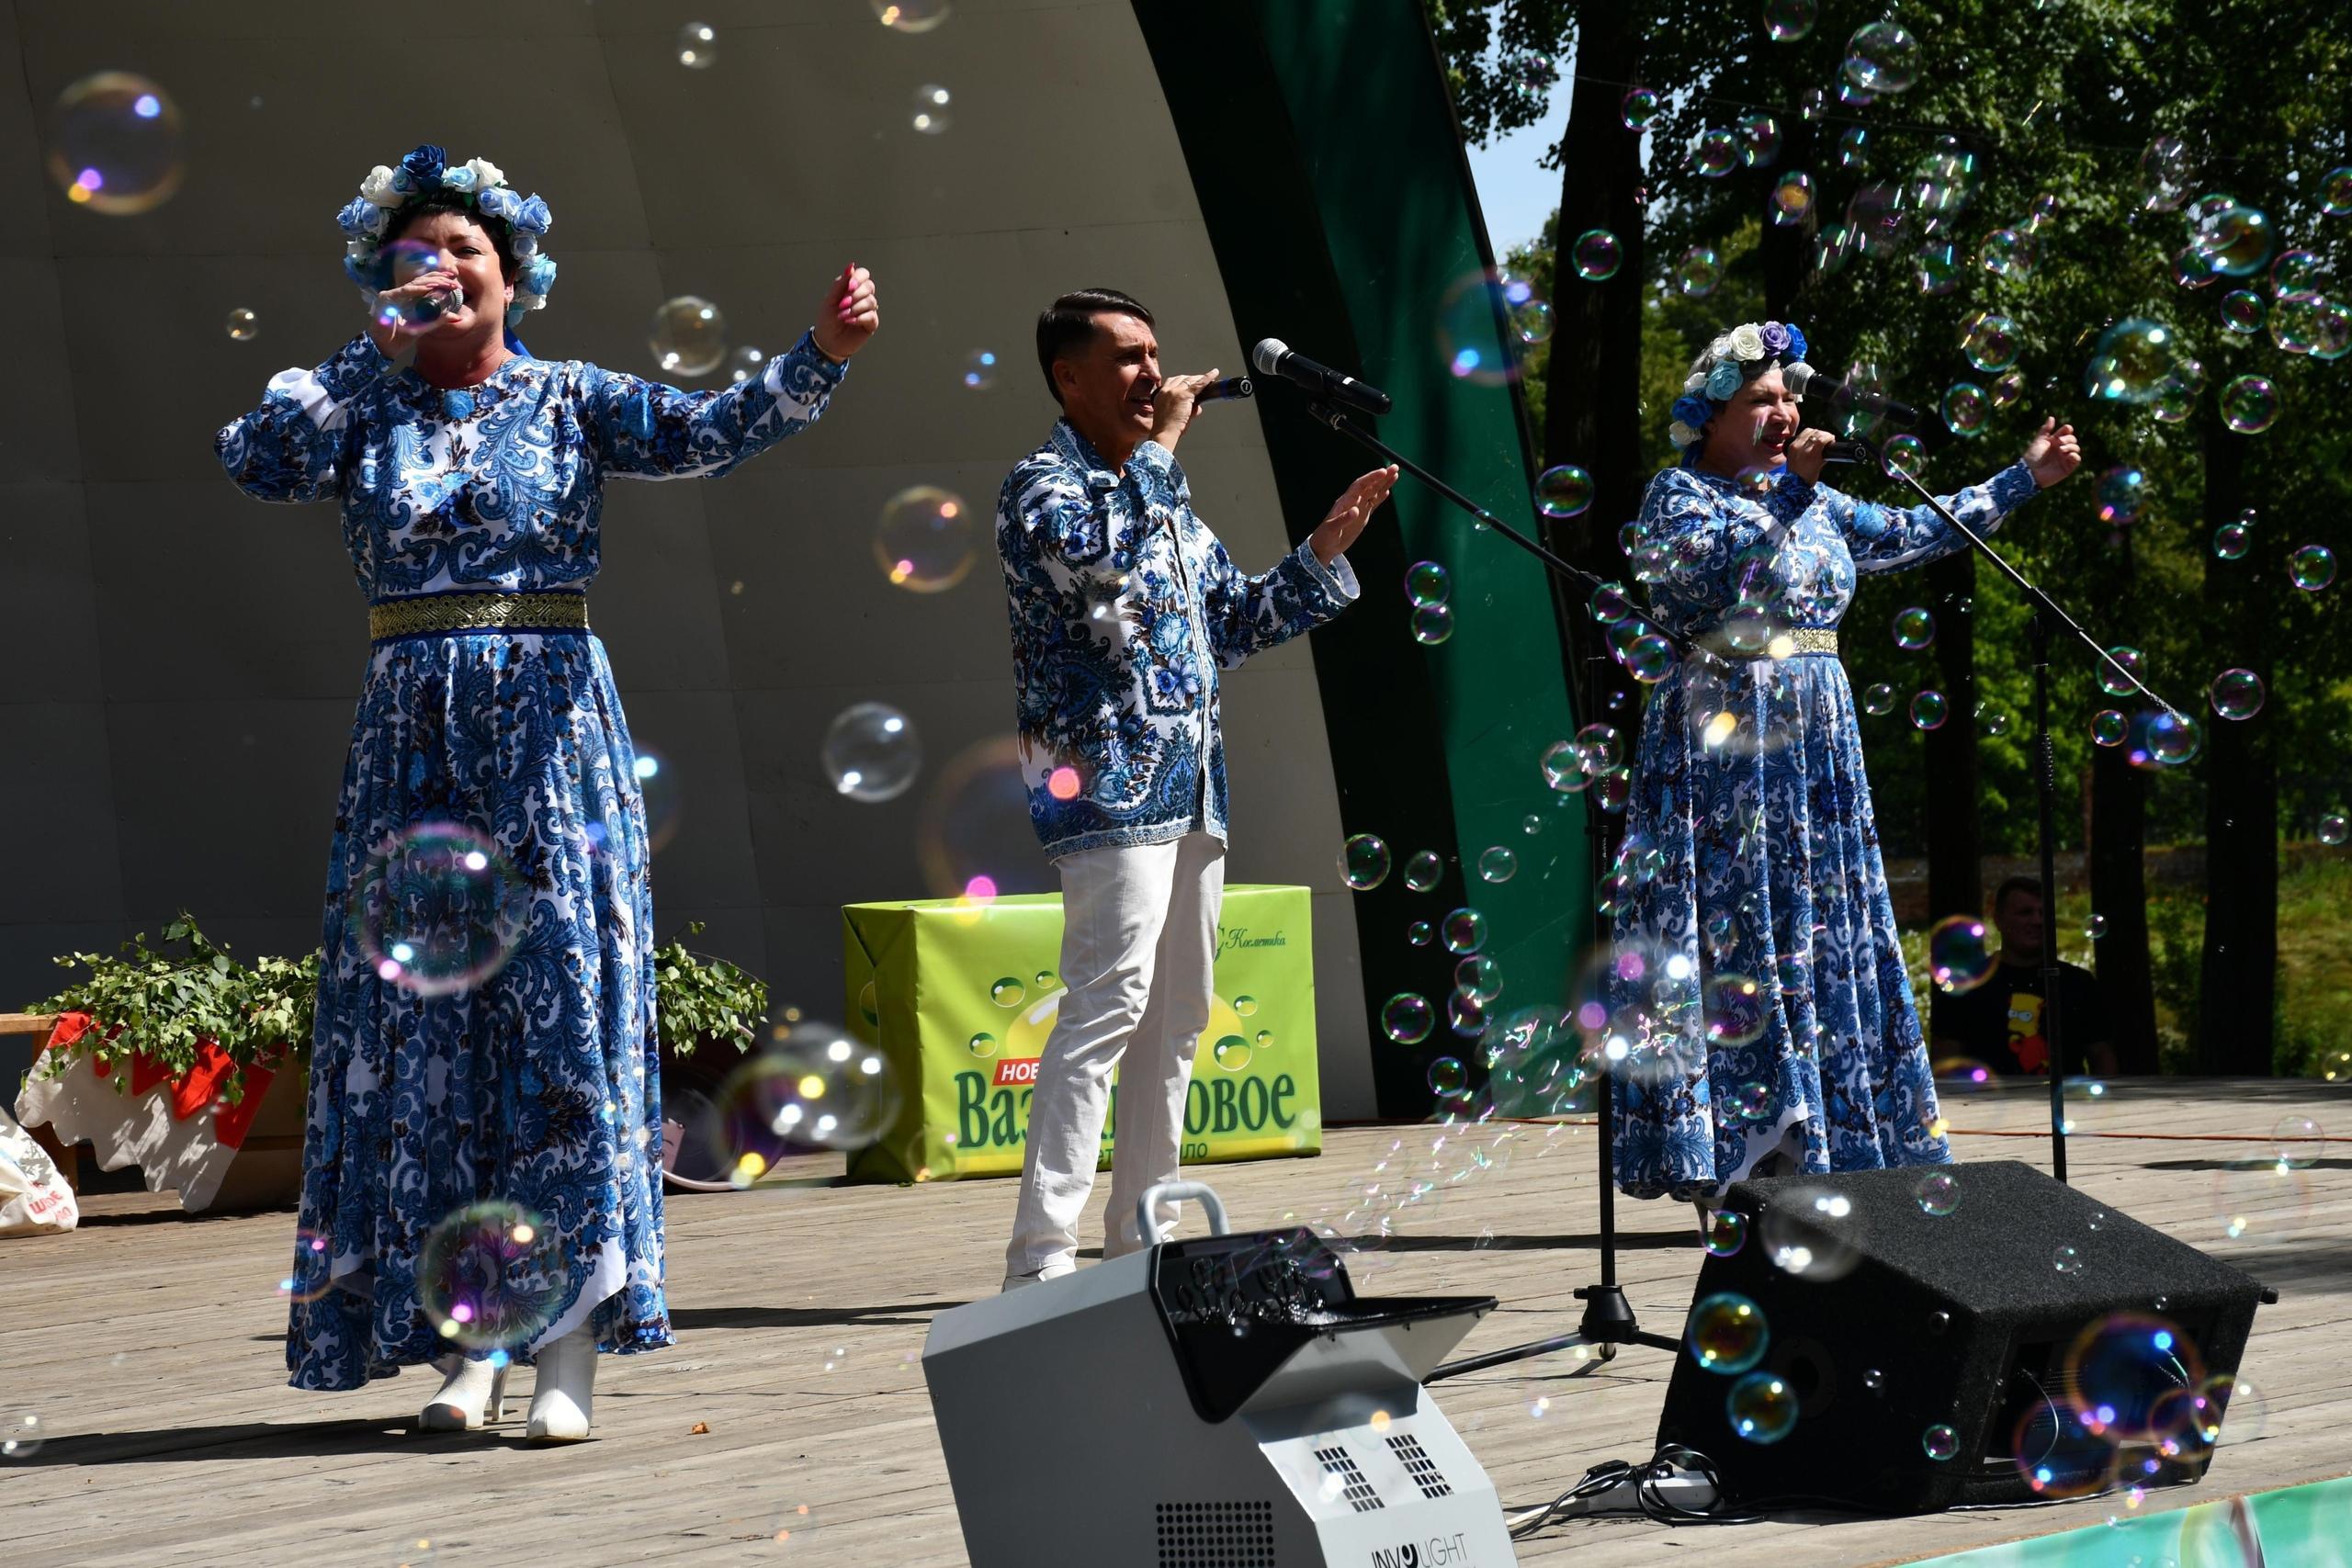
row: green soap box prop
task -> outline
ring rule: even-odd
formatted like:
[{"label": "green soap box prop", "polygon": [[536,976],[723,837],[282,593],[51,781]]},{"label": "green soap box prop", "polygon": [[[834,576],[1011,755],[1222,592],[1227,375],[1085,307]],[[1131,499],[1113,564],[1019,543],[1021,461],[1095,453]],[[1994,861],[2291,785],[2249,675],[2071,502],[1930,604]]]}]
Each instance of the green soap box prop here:
[{"label": "green soap box prop", "polygon": [[[876,1143],[850,1156],[849,1175],[854,1180],[907,1182],[1019,1173],[1039,1055],[1057,1017],[1062,988],[1057,968],[1064,923],[1059,894],[1003,896],[978,906],[960,898],[868,903],[842,908],[847,1011],[853,1032],[888,1060],[904,1091],[899,1114]],[[1211,1021],[1198,1043],[1181,1148],[1187,1164],[1317,1155],[1321,1146],[1309,888],[1245,885],[1227,887],[1222,905]],[[1100,1167],[1111,1162],[1113,1122],[1106,1119]]]}]

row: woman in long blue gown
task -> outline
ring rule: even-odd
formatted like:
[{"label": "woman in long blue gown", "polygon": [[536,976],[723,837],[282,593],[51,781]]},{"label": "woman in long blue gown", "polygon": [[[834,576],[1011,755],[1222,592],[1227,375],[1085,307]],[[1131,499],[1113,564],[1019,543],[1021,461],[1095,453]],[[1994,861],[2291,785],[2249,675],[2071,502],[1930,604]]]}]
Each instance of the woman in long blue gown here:
[{"label": "woman in long blue gown", "polygon": [[[1855,701],[1834,641],[1860,573],[1911,569],[1968,546],[1928,508],[1883,508],[1818,483],[1830,432],[1804,429],[1781,372],[1804,355],[1803,333],[1770,321],[1734,328],[1700,355],[1673,415],[1683,462],[1651,481],[1634,538],[1634,560],[1657,623],[1713,658],[1688,657],[1652,687],[1642,719],[1616,889],[1607,1048],[1617,1077],[1617,1182],[1628,1195],[1705,1201],[1747,1175],[1814,1173],[1950,1162],[1926,1049],[1897,934],[1864,772]],[[1981,534],[2079,462],[2072,429],[2046,422],[2018,463],[1943,502]]]},{"label": "woman in long blue gown", "polygon": [[[294,1387],[346,1391],[404,1366],[437,1359],[449,1377],[424,1426],[479,1426],[491,1367],[537,1357],[544,1397],[559,1348],[569,1354],[577,1410],[532,1408],[533,1437],[584,1437],[595,1350],[628,1354],[672,1342],[663,1283],[661,1128],[647,831],[634,750],[605,649],[587,626],[605,480],[718,475],[814,422],[878,321],[870,277],[853,265],[831,282],[813,329],[752,378],[724,390],[690,393],[578,361],[542,361],[523,351],[512,324],[545,299],[555,268],[537,245],[549,215],[481,159],[455,166],[430,146],[373,174],[341,219],[371,316],[368,330],[314,369],[279,373],[260,407],[219,433],[219,458],[239,487],[265,501],[335,500],[374,638],[341,788],[329,864],[288,1359]],[[420,1251],[438,1221],[483,1201],[537,1217],[516,1260],[538,1269],[514,1307],[522,1339],[461,1332],[420,1271]],[[513,1246],[513,1228],[461,1245]],[[388,271],[407,243],[419,259]]]}]

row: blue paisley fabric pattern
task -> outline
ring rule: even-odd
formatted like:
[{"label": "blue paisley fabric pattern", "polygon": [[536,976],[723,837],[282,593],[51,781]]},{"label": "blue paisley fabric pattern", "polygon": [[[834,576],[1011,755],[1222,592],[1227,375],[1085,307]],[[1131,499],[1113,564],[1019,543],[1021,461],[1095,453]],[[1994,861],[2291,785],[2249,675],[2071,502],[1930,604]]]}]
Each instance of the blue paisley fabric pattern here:
[{"label": "blue paisley fabric pattern", "polygon": [[[519,1203],[552,1227],[565,1277],[549,1284],[548,1325],[515,1359],[587,1322],[605,1352],[647,1350],[672,1343],[663,1281],[662,1144],[647,829],[630,738],[604,645],[586,629],[508,630],[382,637],[372,647],[341,788],[327,878],[298,1247],[287,1356],[294,1387],[344,1391],[449,1351],[419,1299],[419,1251],[435,1221],[478,1201]],[[844,373],[805,337],[754,381],[693,394],[582,363],[510,358],[480,387],[447,393],[398,368],[363,335],[322,366],[275,377],[261,407],[220,432],[216,451],[232,480],[264,501],[337,500],[358,584],[372,604],[448,592],[583,592],[595,577],[604,479],[717,475],[815,421]],[[522,887],[513,955],[484,982],[454,995],[424,996],[377,975],[350,910],[372,858],[410,829],[453,822],[491,839]]]},{"label": "blue paisley fabric pattern", "polygon": [[1167,447],[1146,440],[1117,471],[1064,419],[1046,444],[1014,467],[1001,492],[995,530],[1008,588],[1020,751],[1033,824],[1050,858],[1095,848],[1168,842],[1197,829],[1224,839],[1228,807],[1217,673],[1334,617],[1358,596],[1358,583],[1343,555],[1326,567],[1305,544],[1263,575],[1244,575],[1193,509],[1184,474]]},{"label": "blue paisley fabric pattern", "polygon": [[[1722,658],[1689,658],[1652,689],[1642,717],[1624,841],[1613,875],[1615,949],[1609,984],[1612,1036],[1625,1047],[1617,1107],[1617,1184],[1630,1196],[1705,1200],[1758,1168],[1790,1175],[1949,1162],[1928,1055],[1898,940],[1864,769],[1854,700],[1842,663],[1831,654],[1768,658],[1774,632],[1837,626],[1850,603],[1859,573],[1905,570],[1967,547],[1932,511],[1882,508],[1782,471],[1761,490],[1692,468],[1672,468],[1651,481],[1633,543],[1658,623]],[[1944,501],[1965,524],[1984,533],[2037,491],[2021,464]]]}]

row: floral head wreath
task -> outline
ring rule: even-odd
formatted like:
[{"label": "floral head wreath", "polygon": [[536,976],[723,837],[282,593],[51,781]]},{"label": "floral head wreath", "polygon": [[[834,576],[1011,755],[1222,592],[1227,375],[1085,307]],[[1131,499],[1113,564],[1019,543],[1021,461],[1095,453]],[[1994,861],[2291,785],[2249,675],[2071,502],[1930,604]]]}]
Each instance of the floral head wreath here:
[{"label": "floral head wreath", "polygon": [[539,251],[539,240],[552,224],[548,205],[536,194],[525,197],[506,184],[503,170],[481,157],[451,165],[442,147],[424,143],[404,156],[397,167],[377,165],[361,184],[358,196],[340,210],[337,220],[346,239],[345,271],[370,299],[387,284],[380,267],[380,248],[401,209],[437,192],[456,193],[481,214],[503,220],[508,226],[517,269],[514,298],[504,322],[510,333],[525,312],[543,308],[558,270],[555,262]]},{"label": "floral head wreath", "polygon": [[1695,360],[1682,393],[1672,404],[1669,440],[1690,460],[1704,425],[1744,384],[1777,367],[1788,368],[1802,363],[1808,347],[1803,333],[1794,326],[1770,321],[1743,324],[1714,339]]}]

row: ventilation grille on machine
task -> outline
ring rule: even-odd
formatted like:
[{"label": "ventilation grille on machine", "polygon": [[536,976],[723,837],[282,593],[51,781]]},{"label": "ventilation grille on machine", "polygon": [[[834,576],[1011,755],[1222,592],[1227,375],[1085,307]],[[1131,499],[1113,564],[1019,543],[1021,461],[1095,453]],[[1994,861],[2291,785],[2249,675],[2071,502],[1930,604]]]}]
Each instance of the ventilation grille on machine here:
[{"label": "ventilation grille on machine", "polygon": [[1275,1568],[1273,1514],[1271,1501],[1236,1502],[1159,1503],[1156,1506],[1159,1568]]},{"label": "ventilation grille on machine", "polygon": [[1453,1489],[1414,1436],[1408,1433],[1390,1436],[1385,1441],[1426,1498],[1433,1500],[1451,1495]]},{"label": "ventilation grille on machine", "polygon": [[1341,1495],[1356,1512],[1366,1512],[1383,1509],[1385,1505],[1347,1450],[1341,1445],[1314,1450],[1315,1456],[1328,1477],[1337,1479]]}]

